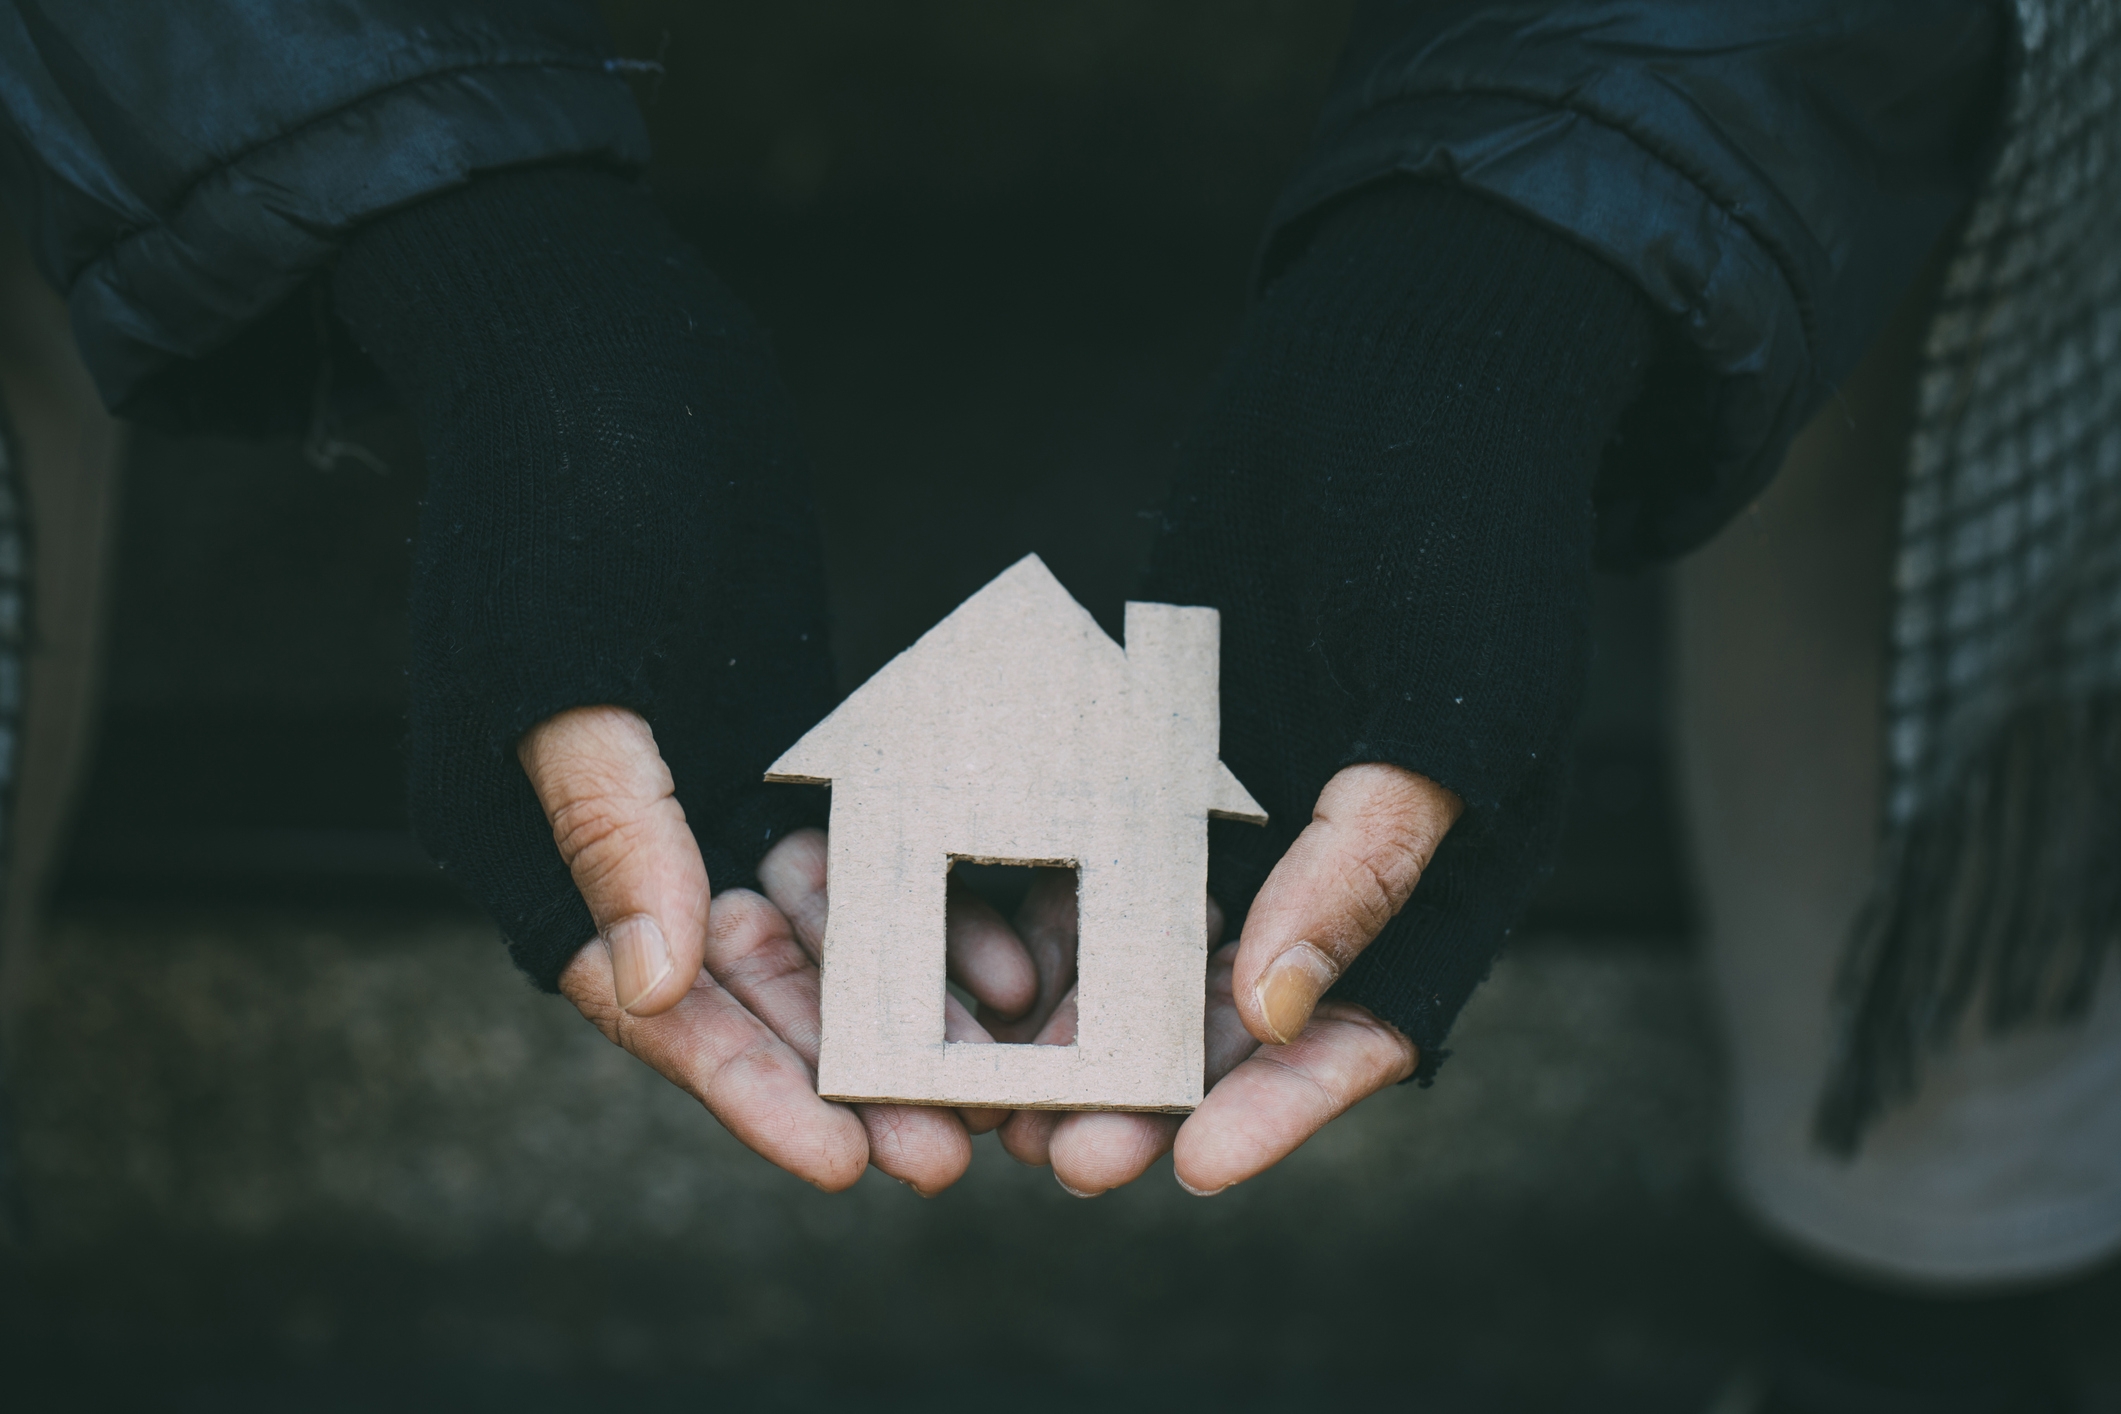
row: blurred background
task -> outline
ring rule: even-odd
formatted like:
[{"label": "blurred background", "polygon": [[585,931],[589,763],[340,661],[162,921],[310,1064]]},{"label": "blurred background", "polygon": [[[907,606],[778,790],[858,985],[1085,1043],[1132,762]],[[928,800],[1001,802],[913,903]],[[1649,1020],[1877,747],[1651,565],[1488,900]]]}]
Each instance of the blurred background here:
[{"label": "blurred background", "polygon": [[[875,1174],[839,1199],[813,1193],[750,1156],[701,1112],[513,973],[490,929],[439,883],[403,826],[403,606],[422,467],[410,428],[387,414],[349,430],[381,463],[315,470],[295,446],[133,435],[126,455],[96,722],[26,1005],[14,1100],[15,1236],[0,1286],[0,1357],[54,1401],[182,1408],[599,1408],[1322,1407],[1367,1397],[1417,1409],[1709,1410],[1754,1348],[1753,1241],[1716,1187],[1716,1063],[1688,943],[1690,909],[1664,750],[1661,585],[1650,575],[1600,585],[1597,667],[1566,854],[1533,919],[1468,1014],[1441,1084],[1381,1095],[1271,1174],[1208,1203],[1183,1195],[1162,1163],[1137,1186],[1084,1204],[982,1140],[967,1180],[930,1202]],[[762,316],[802,411],[825,533],[842,687],[852,687],[1007,564],[1034,550],[1115,633],[1183,429],[1242,313],[1248,265],[1265,210],[1306,140],[1351,6],[1343,0],[1072,0],[1063,4],[615,1],[604,6],[623,55],[665,64],[637,84],[658,149],[653,184],[677,223]]]}]

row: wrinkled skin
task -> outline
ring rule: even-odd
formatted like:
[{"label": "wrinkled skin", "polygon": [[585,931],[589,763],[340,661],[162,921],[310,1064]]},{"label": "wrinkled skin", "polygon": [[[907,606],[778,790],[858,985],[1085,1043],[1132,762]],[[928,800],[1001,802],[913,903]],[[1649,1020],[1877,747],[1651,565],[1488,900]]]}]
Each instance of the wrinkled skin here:
[{"label": "wrinkled skin", "polygon": [[[1206,991],[1206,1099],[1191,1116],[980,1110],[826,1102],[816,1094],[820,949],[828,908],[825,835],[806,829],[777,842],[757,870],[763,890],[714,893],[648,724],[623,708],[591,707],[560,713],[524,735],[518,754],[553,827],[555,841],[600,930],[562,974],[561,990],[604,1034],[700,1101],[730,1131],[767,1160],[829,1192],[850,1187],[870,1163],[929,1197],[963,1176],[974,1135],[999,1128],[1002,1146],[1022,1163],[1050,1166],[1064,1189],[1087,1198],[1132,1181],[1170,1151],[1179,1183],[1195,1194],[1214,1195],[1269,1168],[1358,1101],[1411,1075],[1419,1056],[1405,1036],[1358,1005],[1318,999],[1405,902],[1462,805],[1449,791],[1399,767],[1357,764],[1328,781],[1308,826],[1259,890],[1240,940],[1213,952]],[[948,1040],[1066,1044],[1074,1038],[1075,891],[1066,871],[1045,871],[1012,921],[954,882],[947,904],[947,976],[980,1004],[976,1016],[951,997],[945,1010]],[[1222,932],[1222,911],[1209,899],[1210,946]]]}]

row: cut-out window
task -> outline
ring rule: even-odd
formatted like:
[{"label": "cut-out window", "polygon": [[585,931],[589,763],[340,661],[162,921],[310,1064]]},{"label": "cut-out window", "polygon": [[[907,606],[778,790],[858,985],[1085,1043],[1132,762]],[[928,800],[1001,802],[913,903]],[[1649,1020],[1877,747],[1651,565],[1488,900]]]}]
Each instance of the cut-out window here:
[{"label": "cut-out window", "polygon": [[[949,901],[946,920],[946,998],[953,997],[1003,1044],[1032,1042],[1035,1028],[1052,1009],[1055,997],[1044,998],[1046,1005],[1039,1008],[1035,975],[1027,975],[1017,943],[1033,932],[1066,943],[1068,964],[1055,993],[1064,993],[1073,983],[1073,944],[1081,873],[1073,861],[1005,861],[952,855],[949,870]],[[1031,1011],[1013,1017],[990,1009],[983,1018],[981,998],[1019,1000]]]}]

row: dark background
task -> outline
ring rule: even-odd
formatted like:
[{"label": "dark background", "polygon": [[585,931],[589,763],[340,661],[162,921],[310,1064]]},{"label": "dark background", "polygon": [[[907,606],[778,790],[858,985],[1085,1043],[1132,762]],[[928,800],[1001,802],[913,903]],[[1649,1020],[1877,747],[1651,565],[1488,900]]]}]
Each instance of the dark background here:
[{"label": "dark background", "polygon": [[[1523,937],[1469,1013],[1442,1083],[1378,1097],[1269,1176],[1206,1204],[1182,1196],[1167,1171],[1087,1205],[984,1146],[958,1189],[924,1204],[875,1174],[837,1200],[810,1193],[741,1151],[686,1101],[510,975],[490,932],[440,885],[402,825],[403,604],[421,461],[403,420],[382,414],[350,430],[386,467],[310,468],[295,447],[138,434],[126,487],[102,729],[65,867],[19,1098],[31,1241],[0,1279],[0,1350],[33,1408],[1121,1408],[1706,1409],[1757,1345],[1756,1246],[1714,1177],[1717,1060],[1686,944],[1690,915],[1664,752],[1661,591],[1655,576],[1601,582],[1593,691],[1565,857]],[[825,536],[842,687],[852,687],[1016,557],[1033,550],[1115,632],[1182,431],[1239,319],[1262,216],[1306,140],[1351,6],[1338,0],[607,3],[622,53],[667,64],[638,84],[659,153],[651,180],[674,220],[761,314],[802,412]]]},{"label": "dark background", "polygon": [[[673,219],[762,315],[802,410],[827,548],[842,687],[851,688],[1009,563],[1034,550],[1115,635],[1169,477],[1170,451],[1241,316],[1253,246],[1279,182],[1304,146],[1350,7],[1342,3],[834,4],[606,6],[624,55],[666,59],[667,74],[639,81],[658,156],[650,179]],[[421,472],[417,443],[401,419],[385,415],[354,430],[389,471],[351,460],[319,473],[288,446],[140,435],[127,484],[102,741],[60,888],[65,899],[237,896],[448,898],[402,828],[403,599]],[[1570,844],[1534,925],[1672,936],[1687,917],[1661,753],[1658,594],[1653,578],[1602,584],[1598,664]]]}]

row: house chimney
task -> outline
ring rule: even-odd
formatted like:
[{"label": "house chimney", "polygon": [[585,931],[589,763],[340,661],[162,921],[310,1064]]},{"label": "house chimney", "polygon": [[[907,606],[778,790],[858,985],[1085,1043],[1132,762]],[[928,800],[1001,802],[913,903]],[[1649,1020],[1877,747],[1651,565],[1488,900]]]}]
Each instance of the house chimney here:
[{"label": "house chimney", "polygon": [[1136,760],[1141,763],[1140,783],[1161,797],[1176,791],[1165,803],[1182,811],[1199,812],[1212,792],[1219,739],[1219,613],[1213,609],[1129,601],[1126,606],[1124,628],[1129,687],[1129,714]]}]

